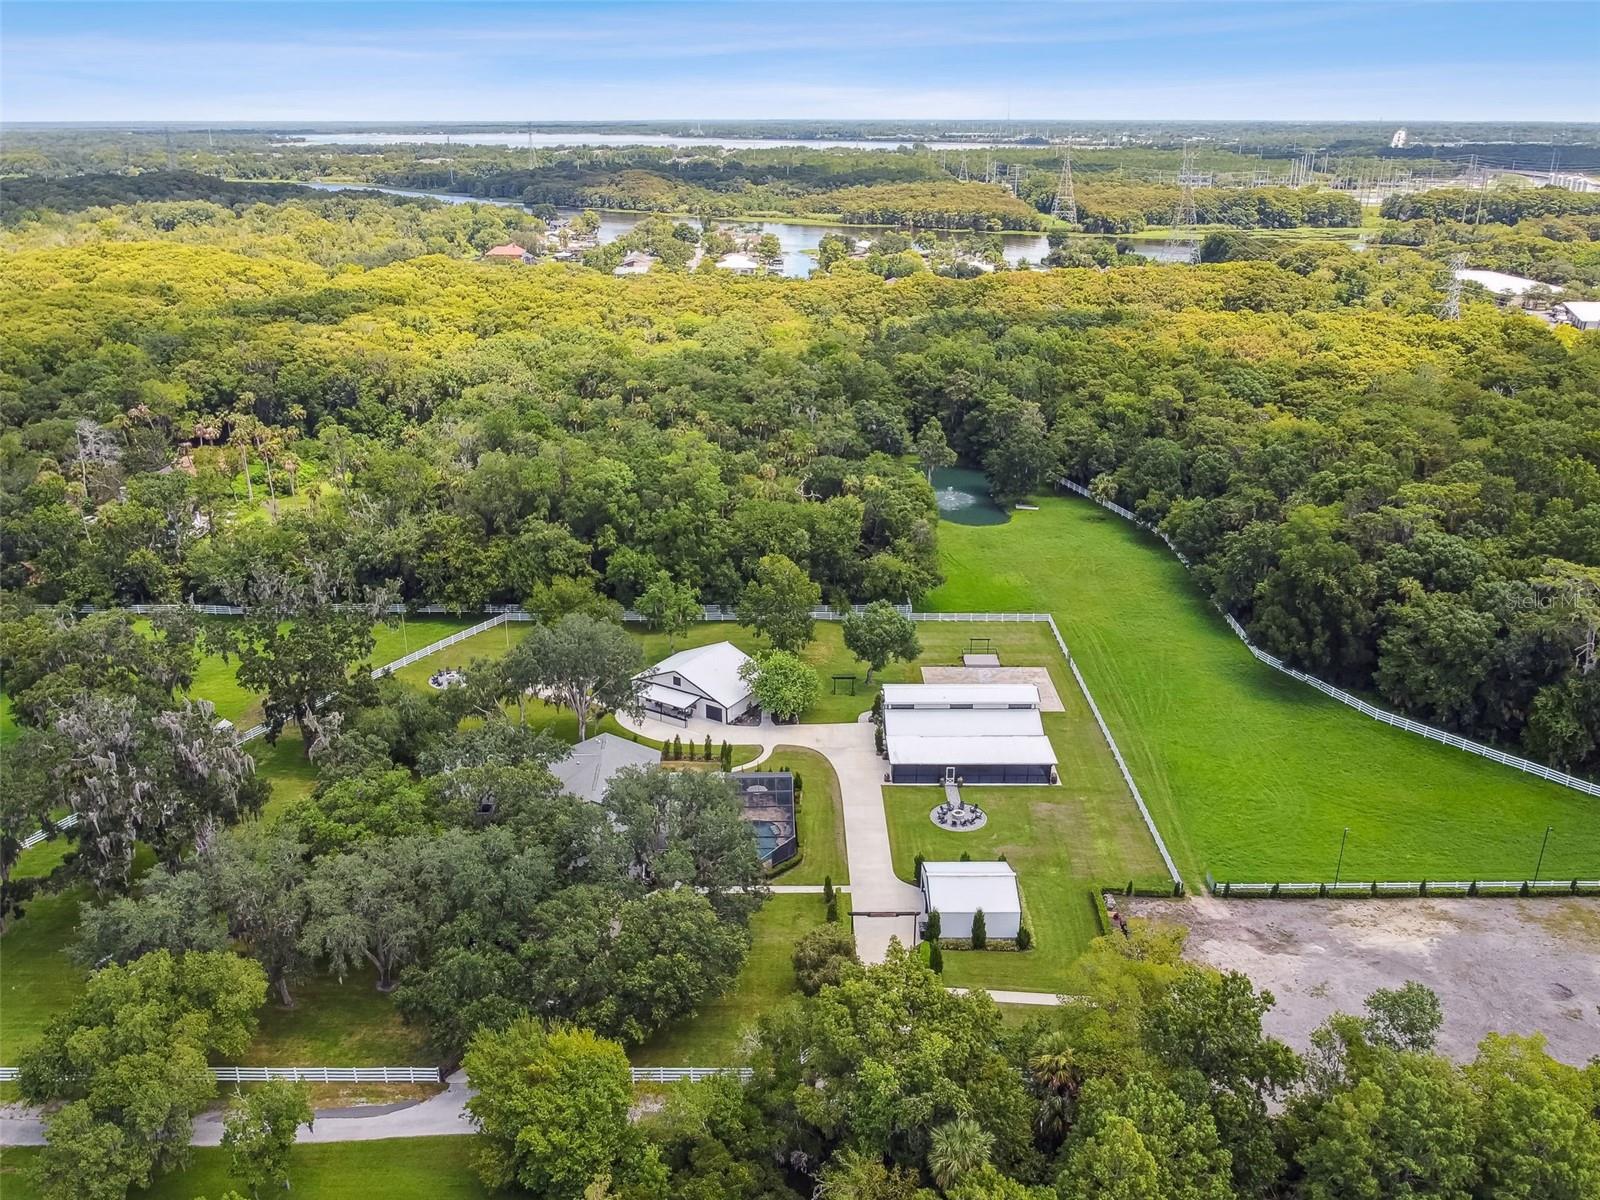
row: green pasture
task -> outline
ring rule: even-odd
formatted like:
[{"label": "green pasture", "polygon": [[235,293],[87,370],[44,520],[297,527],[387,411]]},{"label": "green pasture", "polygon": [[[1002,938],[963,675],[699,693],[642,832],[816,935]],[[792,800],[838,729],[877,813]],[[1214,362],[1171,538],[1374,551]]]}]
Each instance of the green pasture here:
[{"label": "green pasture", "polygon": [[1050,610],[1055,618],[1127,760],[1172,853],[1193,888],[1208,870],[1221,879],[1319,880],[1333,877],[1343,830],[1350,829],[1342,871],[1344,879],[1418,879],[1525,878],[1533,872],[1546,826],[1552,828],[1543,877],[1600,877],[1600,807],[1593,798],[1380,724],[1257,662],[1237,640],[1182,567],[1158,540],[1083,499],[1045,498],[1036,512],[1017,512],[1005,525],[977,527],[940,523],[945,583],[923,605],[934,610]]},{"label": "green pasture", "polygon": [[[471,1164],[476,1139],[465,1136],[296,1145],[291,1154],[291,1195],[327,1200],[366,1200],[379,1196],[387,1200],[491,1200],[512,1195],[483,1188]],[[242,1186],[229,1173],[229,1153],[219,1147],[195,1148],[189,1167],[157,1178],[149,1189],[138,1193],[142,1200],[193,1200],[198,1196],[219,1197]],[[40,1195],[25,1173],[39,1152],[36,1148],[7,1148],[0,1160],[0,1193],[8,1200],[33,1200]]]}]

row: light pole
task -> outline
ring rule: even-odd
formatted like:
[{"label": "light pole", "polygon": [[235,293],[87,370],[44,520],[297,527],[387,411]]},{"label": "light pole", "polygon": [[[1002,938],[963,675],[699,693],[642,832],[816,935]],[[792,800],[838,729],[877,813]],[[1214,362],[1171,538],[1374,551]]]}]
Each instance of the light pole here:
[{"label": "light pole", "polygon": [[1338,885],[1342,868],[1342,862],[1349,831],[1349,827],[1344,827],[1342,836],[1340,849],[1333,884],[1335,890]]},{"label": "light pole", "polygon": [[1547,826],[1544,835],[1534,874],[1531,883],[1536,884],[1538,880],[1540,871],[1542,867],[1542,862],[1553,826]]}]

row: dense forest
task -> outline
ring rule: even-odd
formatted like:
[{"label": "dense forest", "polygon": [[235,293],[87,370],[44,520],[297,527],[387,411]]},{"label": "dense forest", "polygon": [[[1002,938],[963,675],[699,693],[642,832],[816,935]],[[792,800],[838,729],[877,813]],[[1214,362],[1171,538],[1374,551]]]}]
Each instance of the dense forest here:
[{"label": "dense forest", "polygon": [[[1476,307],[1458,324],[1437,321],[1440,273],[1412,250],[1282,244],[1260,259],[1211,267],[1011,274],[963,283],[920,274],[889,288],[863,265],[840,259],[805,284],[677,275],[628,282],[570,267],[499,271],[451,259],[538,220],[514,210],[343,197],[224,208],[199,201],[144,204],[22,222],[15,243],[48,248],[20,249],[5,261],[4,586],[43,603],[227,599],[251,562],[294,570],[312,547],[357,588],[395,580],[407,598],[472,608],[573,579],[627,605],[663,569],[711,602],[731,601],[764,554],[799,562],[833,600],[915,600],[939,579],[933,500],[913,448],[932,421],[965,460],[985,467],[1001,497],[1023,497],[1065,472],[1157,521],[1197,563],[1201,579],[1274,652],[1337,683],[1372,690],[1411,714],[1575,768],[1596,766],[1595,572],[1600,556],[1595,339]],[[402,260],[362,271],[370,249],[394,243]]]}]

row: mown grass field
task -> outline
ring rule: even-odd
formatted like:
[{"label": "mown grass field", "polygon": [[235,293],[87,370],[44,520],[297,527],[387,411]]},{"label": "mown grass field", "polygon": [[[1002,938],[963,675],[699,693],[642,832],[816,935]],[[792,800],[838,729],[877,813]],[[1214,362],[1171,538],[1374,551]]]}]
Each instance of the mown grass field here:
[{"label": "mown grass field", "polygon": [[746,1059],[744,1042],[755,1018],[797,993],[792,962],[793,945],[805,932],[825,922],[825,907],[819,894],[773,895],[751,921],[752,946],[748,958],[733,986],[722,996],[703,1005],[696,1016],[668,1026],[629,1054],[634,1065],[707,1066],[741,1065]]},{"label": "mown grass field", "polygon": [[[472,1167],[473,1138],[462,1136],[402,1139],[295,1146],[291,1155],[291,1195],[329,1200],[487,1200],[521,1194],[492,1191],[482,1186]],[[148,1190],[137,1193],[144,1200],[191,1200],[202,1196],[218,1197],[241,1187],[229,1173],[229,1154],[219,1147],[195,1148],[190,1167],[158,1178]],[[33,1200],[41,1194],[29,1183],[25,1170],[39,1152],[33,1148],[7,1148],[0,1160],[0,1193],[8,1200]]]},{"label": "mown grass field", "polygon": [[1171,851],[1193,888],[1208,870],[1220,878],[1322,880],[1333,876],[1343,828],[1350,830],[1343,866],[1344,879],[1417,879],[1524,878],[1533,872],[1546,825],[1553,828],[1543,867],[1544,878],[1600,877],[1600,805],[1590,798],[1370,720],[1253,660],[1171,554],[1157,540],[1083,499],[1045,498],[1037,512],[1019,512],[1004,526],[939,526],[947,582],[923,603],[934,610],[1051,610],[1135,776]]}]

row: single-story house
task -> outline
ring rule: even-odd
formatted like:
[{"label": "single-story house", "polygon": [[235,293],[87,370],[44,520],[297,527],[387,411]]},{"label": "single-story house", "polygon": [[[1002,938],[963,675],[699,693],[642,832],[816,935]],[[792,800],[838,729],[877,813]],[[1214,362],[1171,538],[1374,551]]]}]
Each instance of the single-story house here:
[{"label": "single-story house", "polygon": [[600,733],[574,746],[568,757],[552,764],[549,769],[561,783],[564,791],[592,803],[601,802],[612,776],[627,766],[658,766],[661,760],[659,751],[610,733]]},{"label": "single-story house", "polygon": [[996,939],[1012,939],[1016,937],[1021,920],[1020,896],[1015,872],[1007,862],[924,862],[920,884],[927,910],[940,912],[940,938],[970,939],[974,914],[979,908],[984,912],[986,936]]},{"label": "single-story house", "polygon": [[762,265],[753,255],[743,252],[733,252],[723,256],[717,260],[716,265],[719,269],[727,270],[740,275],[754,275],[762,271]]},{"label": "single-story house", "polygon": [[625,255],[618,266],[613,271],[614,276],[640,275],[648,273],[657,260],[651,255],[643,251],[632,251]]},{"label": "single-story house", "polygon": [[1581,330],[1600,330],[1600,301],[1565,301],[1554,306],[1553,313],[1557,321],[1571,325]]},{"label": "single-story house", "polygon": [[1026,783],[1047,784],[1056,782],[1057,755],[1043,728],[1038,689],[1032,683],[997,684],[885,684],[882,690],[883,712],[891,782],[917,784],[961,781],[968,784]]},{"label": "single-story house", "polygon": [[514,243],[508,243],[490,248],[481,256],[485,261],[496,262],[514,262],[527,263],[532,261],[532,256],[530,252],[521,246]]},{"label": "single-story house", "polygon": [[750,709],[752,698],[750,686],[739,671],[751,659],[730,642],[723,641],[679,651],[637,676],[644,684],[642,699],[647,713],[682,724],[694,717],[720,723],[731,723]]}]

